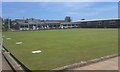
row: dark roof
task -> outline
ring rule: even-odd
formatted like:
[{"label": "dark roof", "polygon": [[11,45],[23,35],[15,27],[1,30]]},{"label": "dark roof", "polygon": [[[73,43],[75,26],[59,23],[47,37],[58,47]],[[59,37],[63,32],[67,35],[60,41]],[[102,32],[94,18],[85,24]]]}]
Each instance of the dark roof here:
[{"label": "dark roof", "polygon": [[97,19],[87,20],[83,20],[73,21],[76,22],[83,22],[96,21],[108,21],[112,20],[110,21],[115,20],[120,20],[117,18],[111,18],[107,19]]},{"label": "dark roof", "polygon": [[65,22],[65,20],[47,20],[44,22],[61,22],[59,23],[64,22]]}]

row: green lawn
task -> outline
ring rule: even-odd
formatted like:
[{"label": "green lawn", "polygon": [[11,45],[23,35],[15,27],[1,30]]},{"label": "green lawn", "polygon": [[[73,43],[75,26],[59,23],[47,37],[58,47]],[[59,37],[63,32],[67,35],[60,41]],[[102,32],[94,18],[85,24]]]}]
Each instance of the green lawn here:
[{"label": "green lawn", "polygon": [[[118,30],[116,29],[87,29],[82,28],[84,29],[72,29],[54,30],[48,30],[34,31],[30,31],[12,32],[3,32],[4,38],[4,46],[17,58],[30,69],[33,70],[46,70],[53,69],[57,67],[61,67],[62,66],[71,64],[85,60],[89,60],[98,57],[105,56],[111,54],[117,53],[118,47]],[[38,54],[34,54],[30,53],[34,50],[41,50],[42,52]],[[14,44],[18,41],[22,41],[24,43],[20,45],[18,45]],[[7,40],[6,38],[8,37],[12,38],[11,40]]]}]

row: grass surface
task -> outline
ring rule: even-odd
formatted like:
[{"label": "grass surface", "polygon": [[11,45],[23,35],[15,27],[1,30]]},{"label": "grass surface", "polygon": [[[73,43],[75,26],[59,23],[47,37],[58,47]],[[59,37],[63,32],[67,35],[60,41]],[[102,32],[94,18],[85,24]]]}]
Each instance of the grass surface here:
[{"label": "grass surface", "polygon": [[[4,46],[17,58],[30,69],[33,70],[47,70],[66,65],[71,64],[85,60],[89,60],[95,58],[111,54],[116,53],[118,48],[118,33],[117,29],[66,29],[62,30],[48,30],[34,31],[30,31],[12,32],[3,32],[4,38]],[[42,52],[38,54],[34,54],[30,53],[34,50],[41,50]],[[24,43],[20,45],[18,45],[14,44],[18,41],[22,41]],[[8,37],[12,38],[11,40],[7,40],[6,38]]]}]

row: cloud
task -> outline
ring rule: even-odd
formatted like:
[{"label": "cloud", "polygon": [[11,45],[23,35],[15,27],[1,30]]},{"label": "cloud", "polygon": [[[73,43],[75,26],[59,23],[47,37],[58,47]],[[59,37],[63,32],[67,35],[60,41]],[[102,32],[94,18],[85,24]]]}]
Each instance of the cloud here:
[{"label": "cloud", "polygon": [[64,2],[63,5],[64,8],[68,8],[66,9],[71,12],[77,11],[84,10],[89,7],[93,6],[95,3],[96,2],[66,2],[68,3]]},{"label": "cloud", "polygon": [[[77,8],[82,8],[90,6],[94,4],[94,2],[65,2],[62,4],[66,7],[72,8],[70,7],[74,8],[72,7]],[[78,6],[80,7],[77,7]]]},{"label": "cloud", "polygon": [[[91,8],[92,5],[93,7],[95,3],[93,2],[74,2],[72,3],[65,3],[66,8],[67,7],[70,7],[70,10],[65,13],[66,15],[75,16],[80,16],[81,14],[85,14],[86,15],[87,14],[88,16],[88,10],[86,14],[85,11],[87,8]],[[89,14],[89,15],[98,14],[96,13],[92,13],[94,12],[90,13]]]},{"label": "cloud", "polygon": [[81,17],[90,16],[94,16],[99,14],[99,12],[83,12],[85,13],[79,12],[67,12],[66,15],[69,16],[76,16]]},{"label": "cloud", "polygon": [[68,12],[65,14],[72,15],[77,15],[81,13],[77,12]]},{"label": "cloud", "polygon": [[111,7],[112,6],[109,7],[99,8],[99,11],[105,11],[116,10],[117,11],[118,10],[118,6],[113,6]]},{"label": "cloud", "polygon": [[66,12],[65,11],[65,15],[71,16],[74,17],[74,16],[81,17],[88,17],[92,16],[90,17],[98,16],[102,14],[102,15],[107,12],[114,12],[112,11],[116,12],[112,14],[116,15],[115,14],[117,15],[118,14],[117,11],[118,13],[117,9],[118,11],[118,6],[117,5],[115,6],[116,5],[111,6],[113,5],[100,6],[99,8],[95,6],[97,5],[94,3],[82,3],[78,4],[83,6],[77,6],[76,4],[76,6],[73,4],[65,5],[71,8],[72,9]]}]

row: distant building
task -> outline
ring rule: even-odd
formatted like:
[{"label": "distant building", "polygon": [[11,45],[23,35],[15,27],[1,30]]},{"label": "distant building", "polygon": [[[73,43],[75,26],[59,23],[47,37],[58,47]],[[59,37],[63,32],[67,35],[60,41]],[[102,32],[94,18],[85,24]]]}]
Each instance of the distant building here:
[{"label": "distant building", "polygon": [[[85,20],[75,21],[69,22],[69,18],[70,17],[66,17],[65,20],[43,20],[37,19],[31,18],[33,19],[29,18],[31,19],[18,19],[12,20],[12,24],[14,28],[14,29],[19,30],[36,30],[51,29],[57,29],[72,28],[117,28],[118,26],[118,21],[120,20],[116,19],[103,19],[89,20]],[[66,21],[67,19],[68,21]]]}]

